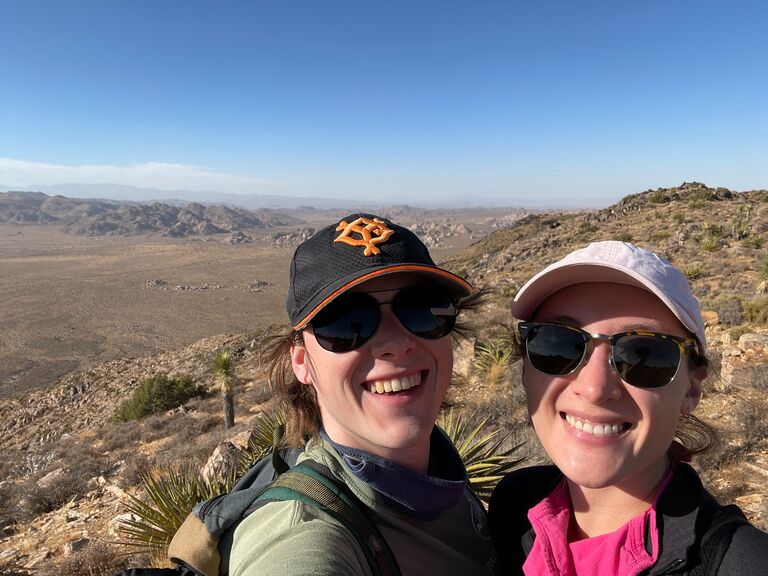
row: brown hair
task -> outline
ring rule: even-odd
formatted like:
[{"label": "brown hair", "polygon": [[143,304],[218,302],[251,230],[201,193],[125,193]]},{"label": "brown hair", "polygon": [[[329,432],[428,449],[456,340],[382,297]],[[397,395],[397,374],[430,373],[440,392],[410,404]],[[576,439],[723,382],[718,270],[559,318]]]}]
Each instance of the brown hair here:
[{"label": "brown hair", "polygon": [[[720,436],[715,428],[693,415],[689,414],[678,417],[675,437],[684,449],[679,456],[680,459],[688,459],[695,455],[704,453],[716,447],[720,442]],[[706,356],[695,351],[689,354],[689,367],[694,370],[706,367],[710,373],[714,372],[710,361]],[[716,373],[714,377],[720,377]]]},{"label": "brown hair", "polygon": [[[307,439],[318,434],[321,424],[321,417],[314,386],[304,384],[297,379],[292,369],[290,351],[292,346],[303,346],[302,331],[287,330],[275,333],[265,337],[260,341],[262,362],[267,366],[267,374],[279,406],[284,416],[285,422],[284,444],[288,446],[303,447]],[[488,290],[482,289],[458,300],[458,311],[470,311],[476,309],[486,301]],[[457,322],[452,334],[458,337],[464,337],[471,331],[467,322]]]}]

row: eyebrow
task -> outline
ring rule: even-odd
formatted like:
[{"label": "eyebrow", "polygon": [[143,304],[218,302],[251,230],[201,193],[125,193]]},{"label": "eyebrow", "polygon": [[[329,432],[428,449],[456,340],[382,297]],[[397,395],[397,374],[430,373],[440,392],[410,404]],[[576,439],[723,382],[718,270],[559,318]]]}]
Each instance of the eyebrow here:
[{"label": "eyebrow", "polygon": [[[621,332],[642,331],[648,331],[662,333],[667,333],[658,321],[652,319],[644,323],[633,323],[622,327]],[[562,316],[558,316],[550,317],[545,320],[539,319],[538,322],[548,322],[559,323],[577,327],[584,329],[581,322],[569,316]]]}]

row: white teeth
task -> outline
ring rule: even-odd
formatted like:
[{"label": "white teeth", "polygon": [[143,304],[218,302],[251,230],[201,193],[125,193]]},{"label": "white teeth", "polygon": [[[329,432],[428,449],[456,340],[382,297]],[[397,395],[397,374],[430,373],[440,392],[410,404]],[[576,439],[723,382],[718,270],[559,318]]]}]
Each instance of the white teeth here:
[{"label": "white teeth", "polygon": [[369,382],[367,386],[370,392],[381,394],[392,392],[397,392],[409,389],[418,386],[421,382],[421,376],[419,373],[415,373],[401,378],[396,378],[384,380],[380,380]]},{"label": "white teeth", "polygon": [[623,430],[623,426],[619,424],[598,424],[592,423],[578,419],[566,413],[565,418],[567,423],[578,430],[597,436],[601,437],[618,435]]}]

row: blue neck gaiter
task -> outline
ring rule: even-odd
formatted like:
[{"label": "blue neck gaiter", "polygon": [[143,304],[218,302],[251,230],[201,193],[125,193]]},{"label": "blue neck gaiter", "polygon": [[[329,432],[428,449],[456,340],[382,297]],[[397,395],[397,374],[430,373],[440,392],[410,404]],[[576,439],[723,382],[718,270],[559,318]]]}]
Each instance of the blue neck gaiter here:
[{"label": "blue neck gaiter", "polygon": [[461,498],[467,482],[466,471],[460,457],[448,438],[436,426],[430,436],[430,454],[427,474],[420,474],[382,457],[357,449],[344,446],[332,441],[323,429],[320,433],[321,437],[332,446],[342,457],[353,475],[367,483],[386,499],[390,505],[399,511],[414,517],[426,520],[437,519],[442,511],[447,510],[455,506]]}]

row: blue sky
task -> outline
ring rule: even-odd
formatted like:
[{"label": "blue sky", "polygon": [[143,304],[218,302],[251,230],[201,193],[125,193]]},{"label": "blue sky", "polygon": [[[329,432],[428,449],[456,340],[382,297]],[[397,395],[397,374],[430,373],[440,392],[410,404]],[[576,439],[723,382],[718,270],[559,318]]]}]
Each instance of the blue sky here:
[{"label": "blue sky", "polygon": [[13,187],[72,183],[107,183],[159,188],[453,204],[486,204],[541,207],[606,206],[627,194],[694,180],[738,190],[768,188],[768,3],[695,0],[530,1],[404,1],[66,0],[0,0],[0,184]]}]

